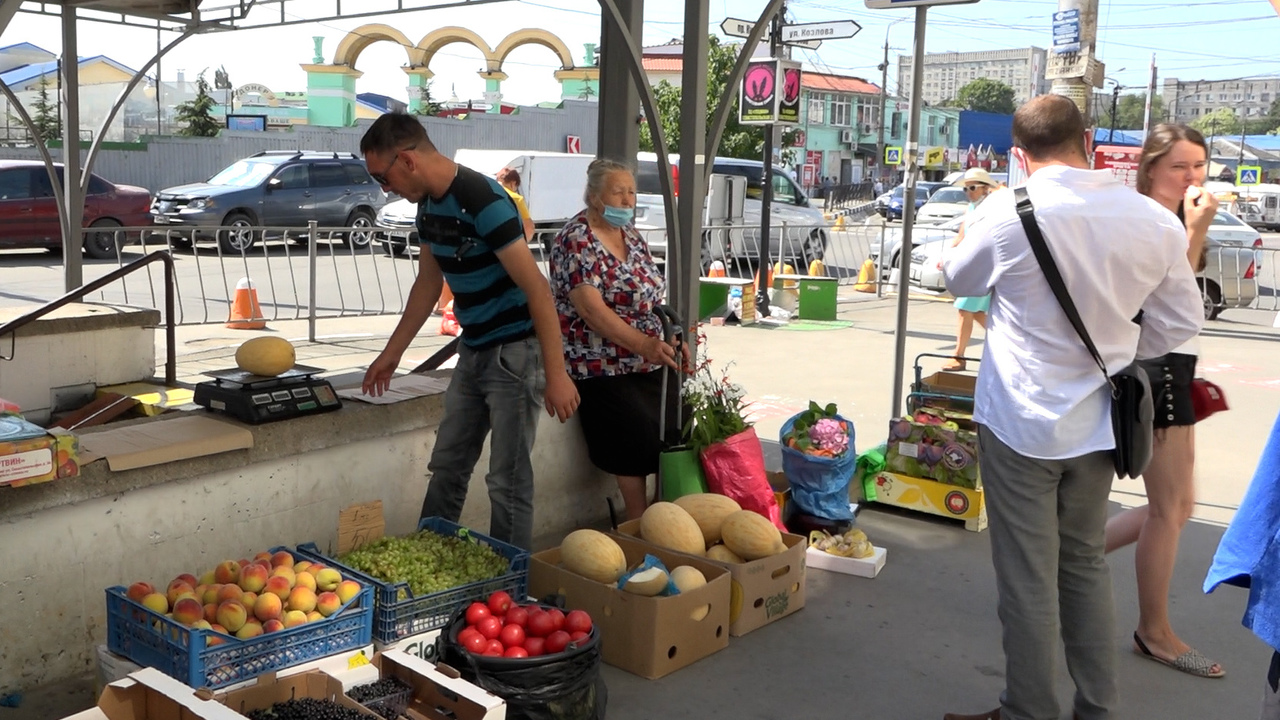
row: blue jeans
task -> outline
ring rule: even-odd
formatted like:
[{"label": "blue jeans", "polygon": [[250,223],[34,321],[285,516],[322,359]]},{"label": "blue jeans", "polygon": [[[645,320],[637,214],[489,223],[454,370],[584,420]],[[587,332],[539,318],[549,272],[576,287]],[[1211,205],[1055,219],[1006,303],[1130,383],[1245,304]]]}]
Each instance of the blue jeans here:
[{"label": "blue jeans", "polygon": [[457,364],[445,397],[445,410],[428,467],[430,478],[421,517],[439,516],[457,523],[464,505],[472,472],[479,458],[486,435],[492,430],[489,471],[485,477],[491,505],[490,536],[528,550],[532,543],[534,481],[531,457],[539,415],[543,410],[545,378],[539,343],[533,337],[478,351],[460,344]]}]

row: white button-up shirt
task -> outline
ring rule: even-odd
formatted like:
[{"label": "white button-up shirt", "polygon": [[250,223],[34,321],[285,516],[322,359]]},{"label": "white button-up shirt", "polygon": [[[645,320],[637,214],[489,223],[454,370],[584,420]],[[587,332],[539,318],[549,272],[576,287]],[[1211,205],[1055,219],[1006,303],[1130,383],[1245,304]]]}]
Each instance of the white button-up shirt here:
[{"label": "white button-up shirt", "polygon": [[[1005,189],[992,194],[967,219],[962,242],[946,254],[943,270],[948,290],[957,297],[993,294],[976,390],[974,418],[1015,451],[1032,458],[1063,459],[1115,448],[1110,421],[1109,385],[1059,305],[1031,249],[1015,207],[1014,191]],[[1084,324],[1112,375],[1136,359],[1164,355],[1196,335],[1204,321],[1201,299],[1187,255],[1188,238],[1176,215],[1117,181],[1110,172],[1051,166],[1036,171],[1025,184],[1040,227]],[[1131,321],[1141,309],[1144,314],[1140,326]]]}]

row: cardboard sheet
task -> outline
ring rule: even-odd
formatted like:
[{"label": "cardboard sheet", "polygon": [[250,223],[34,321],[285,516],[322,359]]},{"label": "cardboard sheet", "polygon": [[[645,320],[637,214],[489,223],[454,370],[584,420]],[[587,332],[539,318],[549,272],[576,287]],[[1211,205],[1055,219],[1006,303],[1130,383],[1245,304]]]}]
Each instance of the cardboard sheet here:
[{"label": "cardboard sheet", "polygon": [[389,389],[381,396],[376,397],[366,394],[358,387],[338,389],[337,393],[341,398],[356,400],[372,404],[389,404],[431,395],[445,393],[450,382],[449,378],[434,377],[417,374],[410,374],[392,378]]},{"label": "cardboard sheet", "polygon": [[82,465],[105,456],[111,471],[120,471],[253,447],[253,435],[247,428],[215,419],[203,414],[197,414],[163,419],[151,422],[80,435]]}]

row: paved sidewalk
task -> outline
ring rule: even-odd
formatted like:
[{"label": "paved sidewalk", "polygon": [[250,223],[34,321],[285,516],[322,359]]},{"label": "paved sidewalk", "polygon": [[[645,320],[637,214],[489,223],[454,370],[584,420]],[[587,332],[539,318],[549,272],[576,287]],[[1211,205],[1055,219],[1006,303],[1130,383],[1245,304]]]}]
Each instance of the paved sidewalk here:
[{"label": "paved sidewalk", "polygon": [[[888,565],[874,581],[811,569],[806,609],[741,638],[733,638],[727,649],[663,679],[650,682],[606,665],[610,720],[665,718],[935,720],[948,711],[977,712],[994,708],[1004,672],[987,533],[968,533],[957,523],[873,505],[858,520],[874,543],[888,548]],[[1119,618],[1116,645],[1120,660],[1123,719],[1246,719],[1258,716],[1269,650],[1239,625],[1246,593],[1229,587],[1207,597],[1199,589],[1223,528],[1243,495],[1280,402],[1280,331],[1229,322],[1212,322],[1202,336],[1204,372],[1225,388],[1233,409],[1198,428],[1198,502],[1195,519],[1185,530],[1171,596],[1173,625],[1187,641],[1227,668],[1225,679],[1205,680],[1181,674],[1128,652],[1137,613],[1132,548],[1111,557]],[[717,364],[732,362],[729,375],[756,400],[755,419],[761,439],[776,440],[781,422],[812,400],[835,403],[856,424],[858,450],[883,442],[890,411],[896,300],[843,291],[837,323],[799,323],[788,328],[706,327],[708,351]],[[333,372],[362,370],[379,352],[398,317],[321,320],[318,343],[297,342],[300,360]],[[179,377],[198,382],[201,371],[233,366],[235,347],[258,332],[199,325],[178,330]],[[949,352],[956,321],[949,302],[912,301],[907,346],[908,366],[919,352]],[[89,696],[85,681],[30,691],[21,711],[0,710],[0,720],[60,717],[57,712],[83,706]],[[410,369],[446,342],[432,320],[406,355],[401,368]],[[1114,508],[1145,502],[1140,481],[1117,482],[1112,496]],[[306,337],[306,322],[281,322],[265,331],[297,341]],[[1059,674],[1062,701],[1070,701],[1070,682],[1064,667]],[[981,337],[970,353],[981,354]],[[156,346],[163,359],[162,332]]]}]

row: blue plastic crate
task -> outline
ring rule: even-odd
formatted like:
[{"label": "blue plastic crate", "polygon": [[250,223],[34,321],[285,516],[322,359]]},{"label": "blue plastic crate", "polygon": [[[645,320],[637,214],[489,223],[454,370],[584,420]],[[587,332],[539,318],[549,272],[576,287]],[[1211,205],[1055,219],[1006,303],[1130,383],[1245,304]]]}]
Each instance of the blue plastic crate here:
[{"label": "blue plastic crate", "polygon": [[[245,640],[230,638],[220,645],[209,646],[208,639],[216,637],[227,637],[213,631],[189,628],[128,599],[123,585],[106,589],[108,649],[142,666],[155,668],[191,687],[217,689],[271,672],[365,646],[371,642],[374,601],[374,589],[353,572],[351,578],[365,585],[360,592],[333,615],[325,619]],[[306,558],[294,553],[295,561]],[[272,553],[286,548],[273,548]]]},{"label": "blue plastic crate", "polygon": [[459,608],[477,600],[482,601],[494,592],[505,590],[518,602],[526,598],[529,555],[527,551],[471,530],[439,517],[421,519],[418,530],[427,530],[441,535],[462,537],[489,547],[510,562],[508,573],[494,578],[471,583],[440,592],[414,597],[406,583],[387,583],[353,569],[324,554],[312,542],[299,546],[296,553],[306,558],[321,562],[374,587],[376,598],[374,617],[373,638],[379,643],[390,644],[410,636],[444,627]]}]

